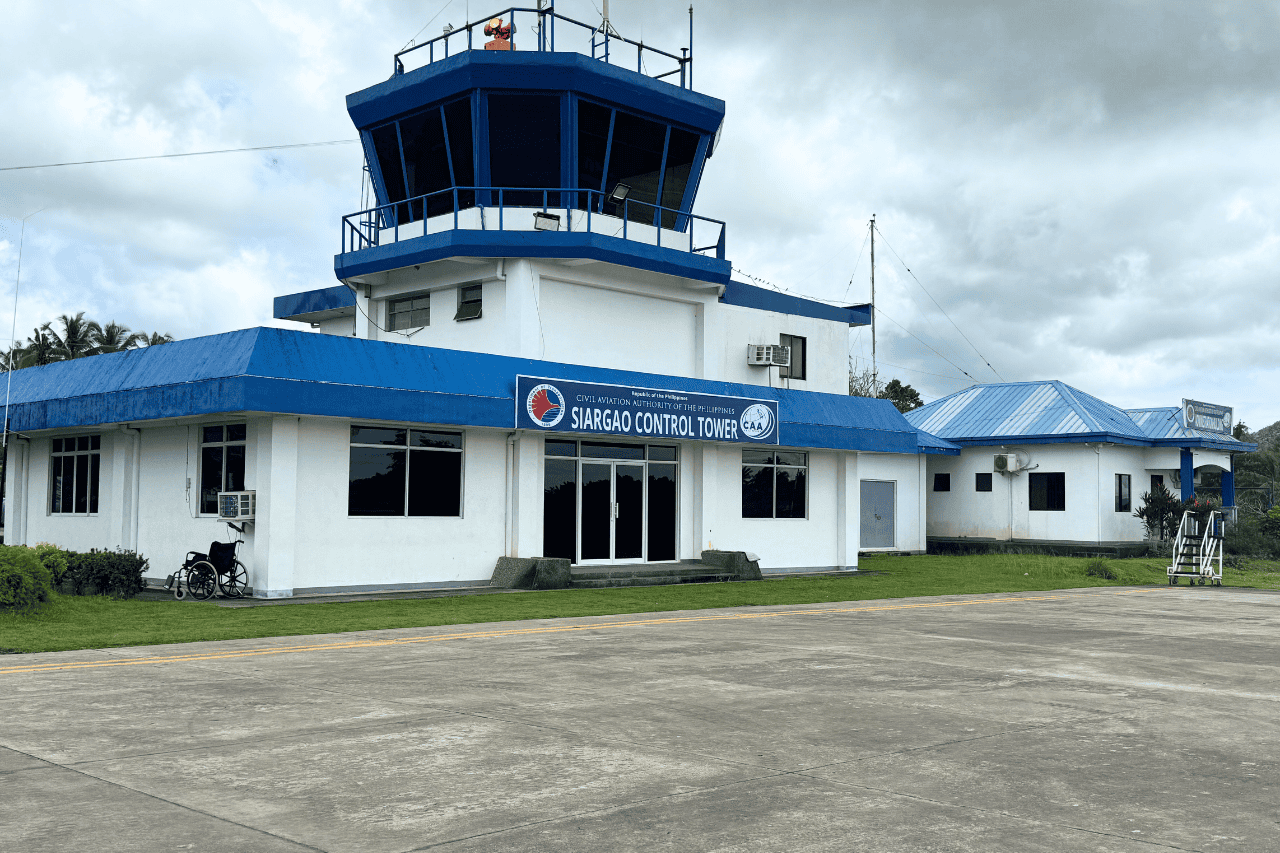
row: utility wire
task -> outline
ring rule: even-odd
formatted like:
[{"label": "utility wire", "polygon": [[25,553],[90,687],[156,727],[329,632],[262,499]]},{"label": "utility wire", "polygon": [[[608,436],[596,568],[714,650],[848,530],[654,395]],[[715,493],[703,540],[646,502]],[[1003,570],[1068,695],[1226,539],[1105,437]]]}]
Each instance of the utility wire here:
[{"label": "utility wire", "polygon": [[[455,0],[448,0],[444,6],[409,40],[401,50],[402,52],[415,44],[417,37],[421,35],[448,7],[452,5]],[[471,23],[468,19],[467,24]]]},{"label": "utility wire", "polygon": [[848,300],[848,295],[851,288],[864,251],[870,236],[870,230],[868,230],[861,247],[847,286],[844,295],[844,300]]},{"label": "utility wire", "polygon": [[0,167],[0,172],[69,166],[165,159],[179,158],[220,154],[305,148],[359,143],[358,139],[340,140],[250,147],[181,153],[104,159],[19,166]]},{"label": "utility wire", "polygon": [[[940,374],[924,371],[914,368],[890,363],[877,359],[878,363],[881,364],[894,367],[914,373],[961,381],[965,381],[960,377],[952,375]],[[859,360],[866,361],[870,361],[864,357],[853,355],[855,362]]]},{"label": "utility wire", "polygon": [[926,347],[936,355],[954,367],[975,383],[979,382],[974,377],[954,362],[944,356],[931,346],[915,335],[886,313],[882,309],[878,307],[874,309],[881,315],[888,319],[913,338]]},{"label": "utility wire", "polygon": [[1003,378],[998,372],[952,319],[927,289],[923,285],[901,258],[900,256],[884,236],[882,231],[877,224],[876,229],[881,235],[887,245],[903,267],[932,301],[955,328],[988,368],[1003,382]]}]

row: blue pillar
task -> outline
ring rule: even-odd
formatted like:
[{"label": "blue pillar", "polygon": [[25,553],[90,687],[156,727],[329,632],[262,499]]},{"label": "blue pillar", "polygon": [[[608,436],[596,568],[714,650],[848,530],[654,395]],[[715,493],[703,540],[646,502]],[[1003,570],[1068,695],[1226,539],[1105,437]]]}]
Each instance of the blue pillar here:
[{"label": "blue pillar", "polygon": [[1181,492],[1180,496],[1183,501],[1191,500],[1194,496],[1194,472],[1192,451],[1184,447],[1181,451],[1181,467],[1180,474]]},{"label": "blue pillar", "polygon": [[1222,472],[1221,479],[1221,498],[1223,507],[1235,507],[1234,474],[1234,454],[1230,458],[1231,462],[1230,469]]}]

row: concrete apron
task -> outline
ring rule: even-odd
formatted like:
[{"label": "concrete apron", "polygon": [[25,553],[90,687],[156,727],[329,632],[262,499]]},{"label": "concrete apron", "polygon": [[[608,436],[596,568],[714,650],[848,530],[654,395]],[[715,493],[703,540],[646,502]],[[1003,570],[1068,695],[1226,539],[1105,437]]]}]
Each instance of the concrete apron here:
[{"label": "concrete apron", "polygon": [[0,805],[8,850],[249,850],[261,851],[552,850],[1264,850],[1274,845],[1280,744],[1279,595],[1168,587],[930,598],[549,620],[13,656],[0,659]]}]

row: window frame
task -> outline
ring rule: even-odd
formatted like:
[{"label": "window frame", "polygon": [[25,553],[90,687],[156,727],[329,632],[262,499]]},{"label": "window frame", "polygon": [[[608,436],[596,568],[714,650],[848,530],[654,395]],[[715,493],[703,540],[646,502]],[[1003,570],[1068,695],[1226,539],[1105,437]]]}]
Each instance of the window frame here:
[{"label": "window frame", "polygon": [[[779,334],[779,345],[790,348],[791,363],[788,367],[779,367],[779,377],[803,381],[807,381],[807,337],[803,336],[787,334]],[[797,360],[797,349],[800,353]]]},{"label": "window frame", "polygon": [[[741,500],[740,511],[742,519],[808,520],[811,504],[809,497],[810,463],[808,451],[797,451],[772,448],[763,451],[754,447],[744,447],[739,467],[740,473],[748,468],[766,468],[772,470],[771,485],[772,515],[747,515],[747,501],[746,480],[740,476],[741,488]],[[778,473],[779,469],[803,471],[803,491],[804,511],[803,515],[778,516]],[[774,461],[770,462],[747,462],[745,454],[751,452],[768,452]],[[781,454],[797,454],[803,457],[802,465],[786,464],[777,461]]]},{"label": "window frame", "polygon": [[[388,423],[360,423],[352,421],[348,425],[348,480],[347,519],[461,519],[465,517],[465,463],[466,457],[467,431],[419,424]],[[404,487],[400,514],[352,514],[350,501],[351,465],[351,450],[358,447],[398,451],[405,451]],[[432,453],[459,454],[458,514],[454,515],[409,514],[410,507],[413,457],[414,452],[421,454]],[[370,429],[403,430],[405,434],[405,444],[375,444],[355,441],[351,431],[358,428]],[[459,448],[424,447],[413,447],[412,436],[413,431],[444,434],[459,437]]]},{"label": "window frame", "polygon": [[[483,303],[483,282],[460,285],[457,289],[457,311],[453,320],[459,322],[480,319],[482,315]],[[473,310],[468,306],[474,306]],[[469,291],[472,295],[468,295]]]},{"label": "window frame", "polygon": [[[218,491],[238,491],[227,488],[227,477],[228,447],[245,446],[245,469],[242,486],[247,487],[248,452],[247,448],[248,438],[248,421],[231,421],[219,423],[203,423],[198,426],[199,431],[196,458],[197,469],[196,474],[197,517],[219,517],[216,495],[213,500],[213,511],[205,511],[203,501],[204,465],[203,452],[206,447],[221,447],[223,451],[221,457],[220,487]],[[219,426],[223,431],[223,440],[215,442],[205,442],[204,437],[204,430]],[[245,439],[230,440],[226,438],[228,428],[237,426],[245,428]]]},{"label": "window frame", "polygon": [[[387,299],[387,321],[388,331],[404,331],[425,328],[430,326],[431,301],[431,292],[426,292]],[[406,303],[412,303],[425,299],[426,305],[422,308],[415,308],[411,305],[407,311],[396,312],[396,306]],[[426,322],[415,325],[413,321],[413,315],[421,311],[426,311]],[[395,317],[407,314],[408,318],[407,325],[397,326]]]},{"label": "window frame", "polygon": [[932,486],[932,491],[936,493],[939,492],[951,492],[950,472],[946,473],[935,473]]},{"label": "window frame", "polygon": [[[1028,509],[1032,512],[1066,512],[1066,504],[1065,472],[1031,472],[1028,476]],[[1061,486],[1060,494],[1061,500],[1061,506],[1053,506],[1054,489],[1050,478],[1060,478]],[[1035,485],[1038,481],[1043,483],[1044,506],[1036,506],[1037,489]]]},{"label": "window frame", "polygon": [[1116,472],[1115,477],[1115,512],[1121,512],[1128,513],[1132,511],[1132,479],[1130,474]]},{"label": "window frame", "polygon": [[[100,492],[101,470],[101,433],[59,437],[51,440],[49,458],[49,495],[46,514],[50,516],[69,517],[97,517],[101,512]],[[55,460],[76,459],[81,456],[86,457],[86,484],[88,492],[85,498],[85,511],[76,511],[77,481],[76,471],[78,463],[72,464],[70,511],[63,511],[57,504],[61,494],[57,488],[58,477],[66,475],[60,472],[55,474]],[[67,450],[62,442],[74,442],[75,449]],[[87,447],[79,450],[79,441],[86,438]],[[59,470],[66,463],[59,461]],[[56,446],[64,449],[54,450]],[[97,457],[97,466],[93,463]]]}]

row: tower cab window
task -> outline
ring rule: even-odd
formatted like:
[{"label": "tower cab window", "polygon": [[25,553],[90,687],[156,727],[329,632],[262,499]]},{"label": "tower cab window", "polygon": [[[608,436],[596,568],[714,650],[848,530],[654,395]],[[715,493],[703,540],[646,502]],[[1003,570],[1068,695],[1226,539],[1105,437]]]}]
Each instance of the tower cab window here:
[{"label": "tower cab window", "polygon": [[790,365],[779,369],[779,377],[801,380],[806,380],[806,337],[783,334],[780,337],[780,346],[790,347]]},{"label": "tower cab window", "polygon": [[462,286],[458,291],[458,308],[454,320],[459,321],[477,319],[482,316],[482,300],[483,288],[481,284]]}]

